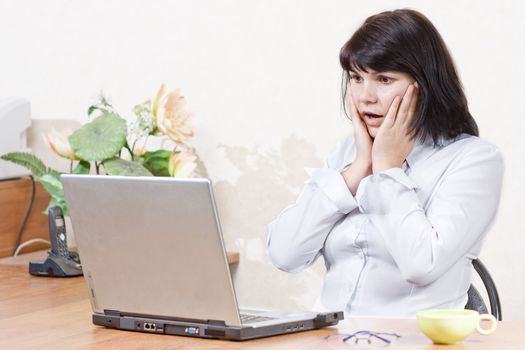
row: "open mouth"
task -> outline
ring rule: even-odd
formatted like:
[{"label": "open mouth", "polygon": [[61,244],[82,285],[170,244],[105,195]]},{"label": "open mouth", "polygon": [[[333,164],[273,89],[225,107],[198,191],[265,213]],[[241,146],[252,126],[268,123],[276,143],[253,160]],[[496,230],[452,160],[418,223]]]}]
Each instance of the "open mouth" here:
[{"label": "open mouth", "polygon": [[371,113],[366,113],[365,111],[364,115],[366,118],[371,119],[376,119],[384,117],[381,115],[379,115]]},{"label": "open mouth", "polygon": [[378,127],[382,124],[384,116],[383,115],[373,114],[375,113],[364,112],[363,114],[365,123],[370,127]]}]

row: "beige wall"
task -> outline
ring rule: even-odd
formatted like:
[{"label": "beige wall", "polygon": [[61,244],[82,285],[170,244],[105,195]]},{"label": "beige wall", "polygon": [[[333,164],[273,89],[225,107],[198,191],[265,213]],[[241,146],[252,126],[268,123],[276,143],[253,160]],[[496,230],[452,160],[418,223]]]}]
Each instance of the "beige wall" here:
[{"label": "beige wall", "polygon": [[87,107],[101,89],[110,94],[118,110],[127,114],[133,105],[153,95],[162,81],[173,87],[180,87],[188,99],[188,105],[196,114],[196,136],[193,143],[215,185],[227,246],[242,253],[235,277],[240,301],[244,304],[293,308],[311,307],[318,295],[323,274],[322,261],[313,268],[296,275],[282,273],[273,268],[265,255],[265,225],[296,197],[306,177],[303,167],[318,166],[337,140],[352,130],[340,113],[338,50],[348,36],[368,15],[387,9],[410,6],[424,12],[439,29],[452,52],[462,78],[472,111],[478,122],[483,136],[500,147],[506,160],[506,175],[500,213],[486,243],[482,258],[489,267],[500,289],[505,319],[525,319],[525,269],[520,260],[525,245],[522,196],[525,188],[525,141],[523,83],[525,79],[525,4],[519,0],[494,2],[446,0],[442,1],[311,1],[201,0],[132,2],[128,1],[5,0],[0,3],[0,96],[22,96],[31,100],[34,119],[69,119],[85,123]]}]

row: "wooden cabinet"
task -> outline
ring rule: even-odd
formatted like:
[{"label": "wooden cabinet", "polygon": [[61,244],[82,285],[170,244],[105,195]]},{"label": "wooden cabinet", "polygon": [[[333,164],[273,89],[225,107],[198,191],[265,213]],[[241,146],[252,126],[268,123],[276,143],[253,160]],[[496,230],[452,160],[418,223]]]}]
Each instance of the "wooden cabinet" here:
[{"label": "wooden cabinet", "polygon": [[[32,187],[32,183],[30,177],[18,178],[20,179],[4,180],[0,181],[0,257],[3,257],[12,255],[18,234],[31,201]],[[47,215],[42,214],[42,211],[47,208],[50,197],[40,183],[36,182],[35,200],[33,206],[31,214],[22,236],[21,243],[34,238],[41,238],[49,240],[48,225]],[[42,243],[34,243],[23,249],[22,252],[26,252],[45,249],[50,246]]]}]

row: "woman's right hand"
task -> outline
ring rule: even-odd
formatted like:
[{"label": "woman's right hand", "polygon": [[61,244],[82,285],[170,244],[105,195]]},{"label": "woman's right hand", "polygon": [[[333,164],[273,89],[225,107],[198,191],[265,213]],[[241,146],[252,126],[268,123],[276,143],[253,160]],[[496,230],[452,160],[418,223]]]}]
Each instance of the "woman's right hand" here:
[{"label": "woman's right hand", "polygon": [[354,130],[354,138],[356,150],[356,157],[354,161],[347,169],[342,172],[342,175],[351,193],[355,195],[359,184],[361,180],[372,173],[372,149],[373,141],[369,134],[366,126],[362,118],[353,101],[353,97],[350,95],[350,102],[352,118],[352,122]]},{"label": "woman's right hand", "polygon": [[353,97],[351,95],[350,100],[352,119],[352,123],[354,130],[354,137],[356,149],[356,156],[355,163],[358,163],[363,166],[372,166],[372,151],[373,141],[370,135],[361,115],[355,105],[353,101]]}]

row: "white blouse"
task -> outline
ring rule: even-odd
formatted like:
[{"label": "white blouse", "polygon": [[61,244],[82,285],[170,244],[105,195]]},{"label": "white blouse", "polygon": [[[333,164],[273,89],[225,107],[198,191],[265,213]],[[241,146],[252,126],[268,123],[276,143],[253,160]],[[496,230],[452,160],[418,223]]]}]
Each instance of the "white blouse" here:
[{"label": "white blouse", "polygon": [[311,176],[295,203],[284,210],[269,226],[267,245],[268,253],[274,265],[284,271],[297,272],[307,268],[322,254],[325,262],[326,272],[321,297],[323,307],[333,310],[345,310],[346,314],[382,317],[413,317],[418,310],[437,308],[464,308],[467,300],[467,291],[471,283],[472,260],[478,257],[485,236],[494,220],[499,203],[503,173],[503,160],[498,148],[479,138],[465,134],[453,140],[434,147],[432,143],[417,143],[401,168],[392,168],[362,179],[354,198],[340,173],[356,158],[353,138],[344,139],[328,158],[324,168],[309,170]]}]

